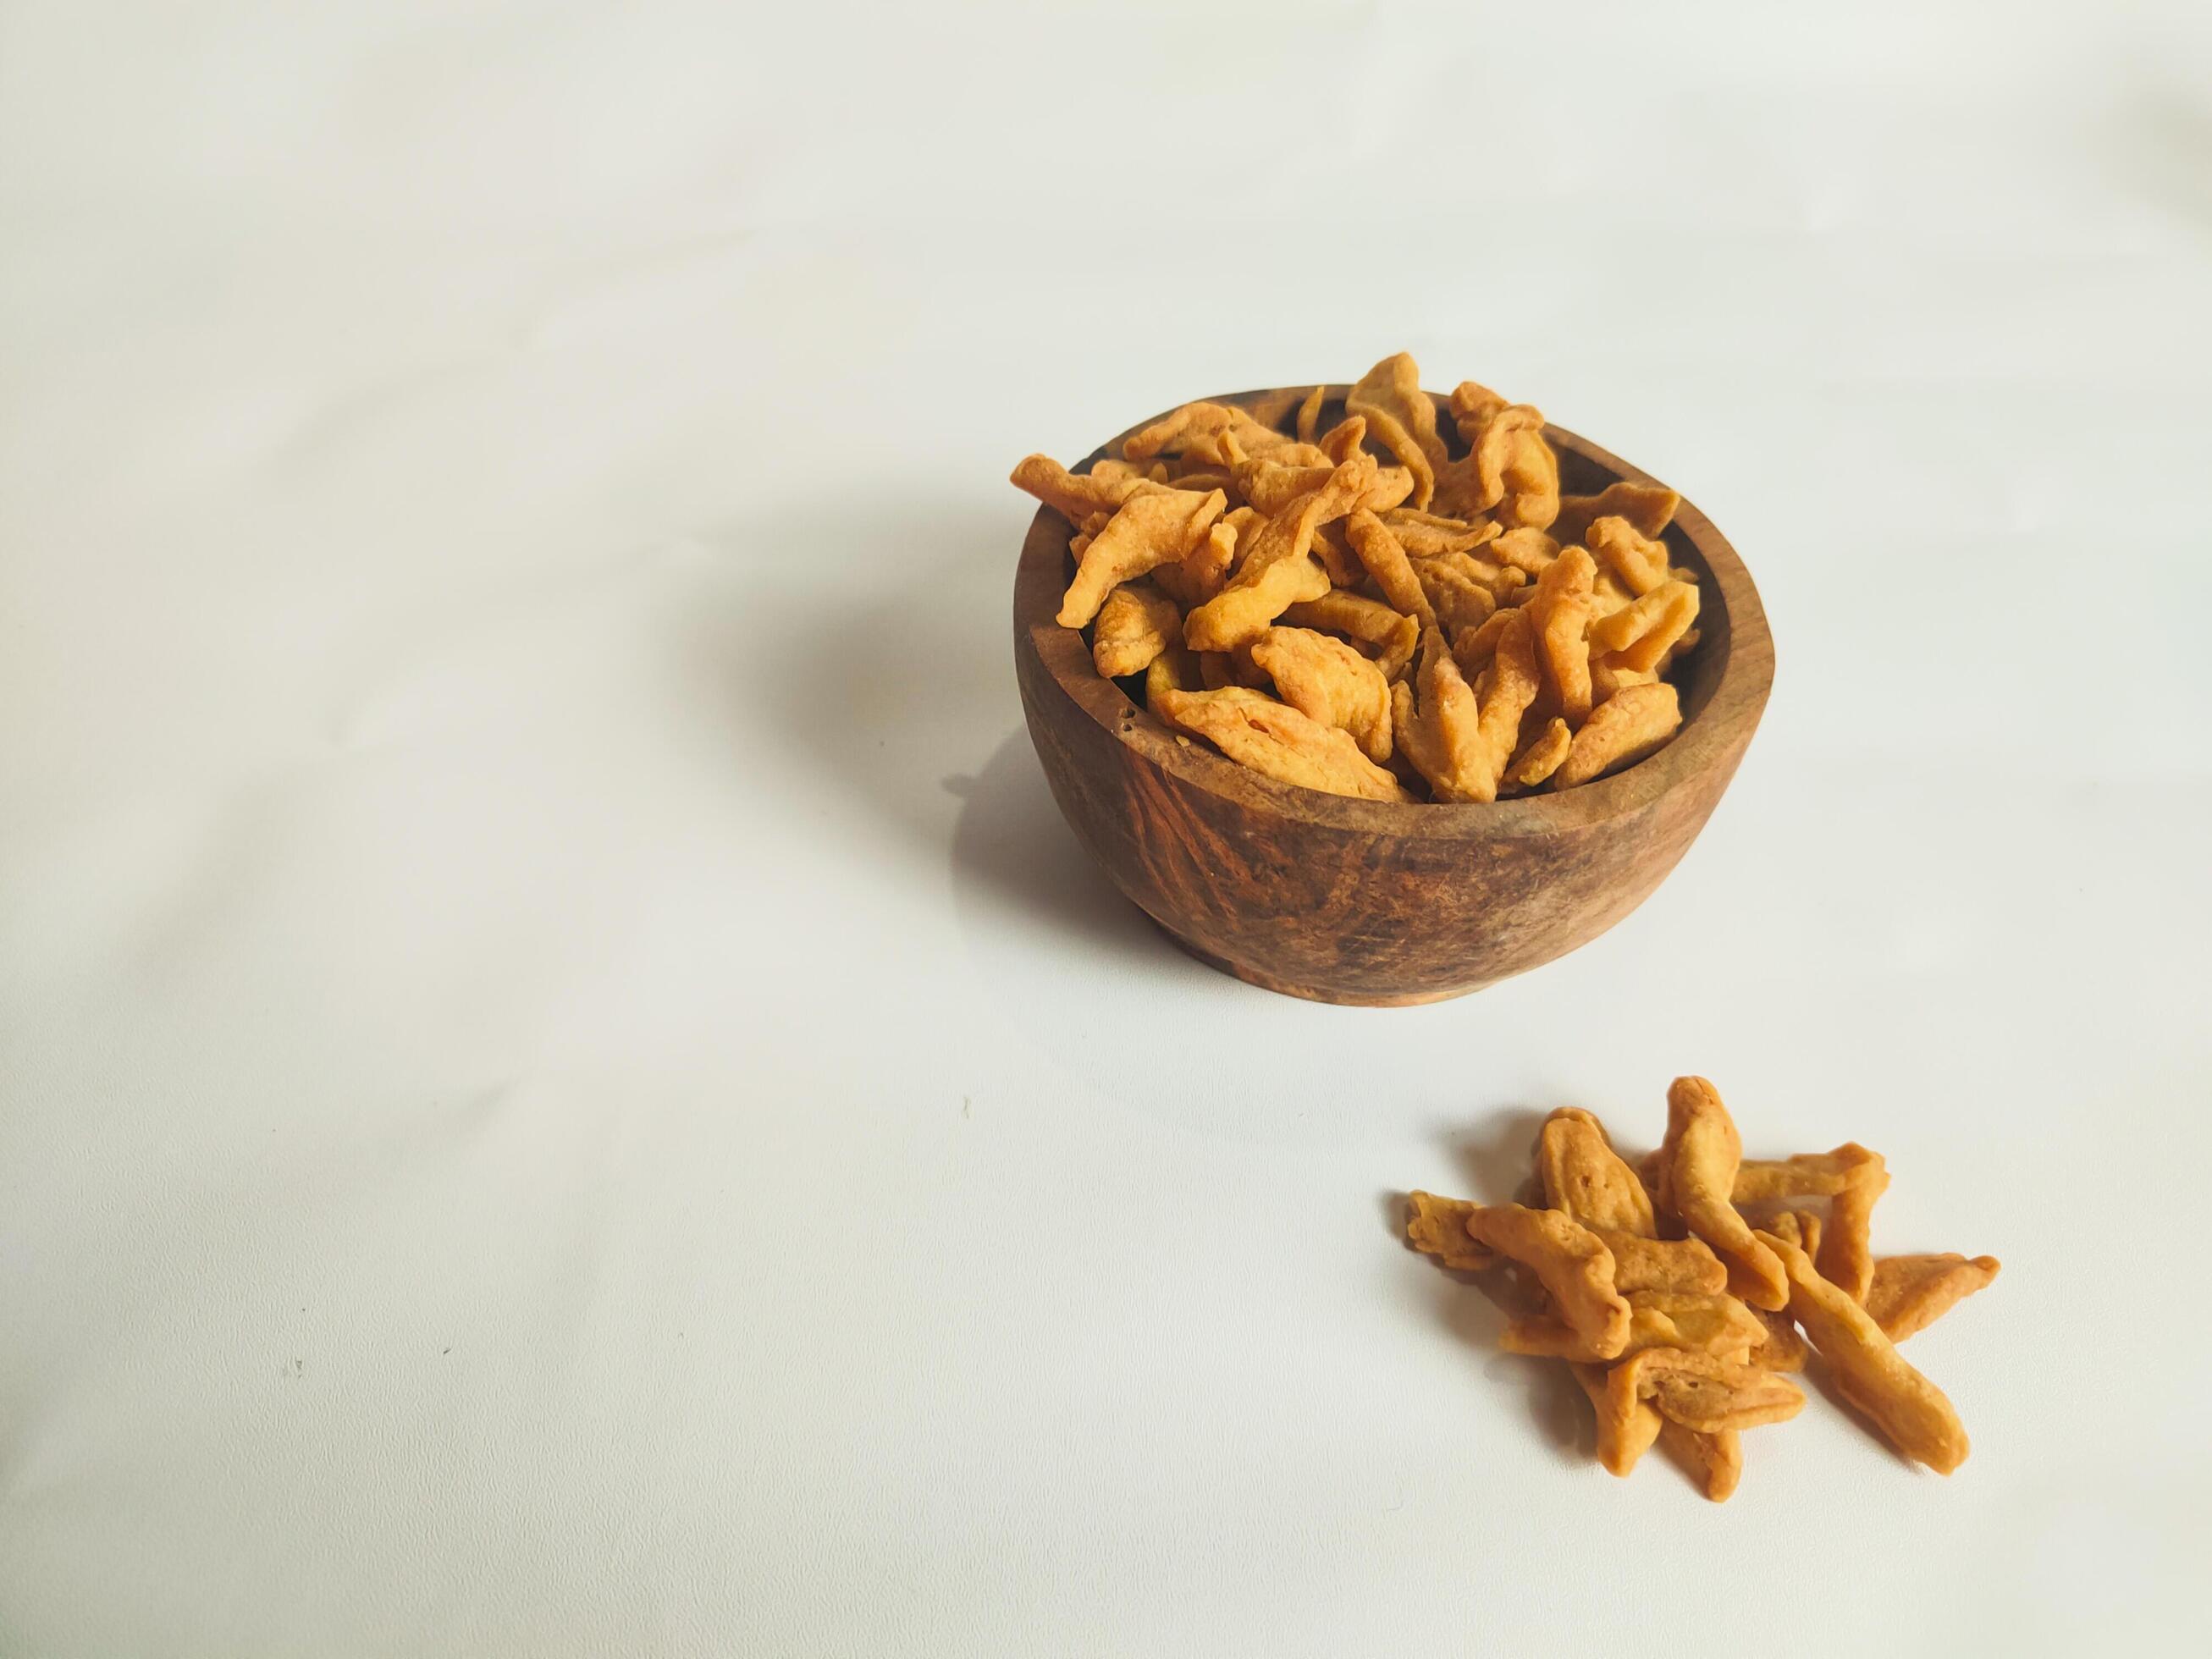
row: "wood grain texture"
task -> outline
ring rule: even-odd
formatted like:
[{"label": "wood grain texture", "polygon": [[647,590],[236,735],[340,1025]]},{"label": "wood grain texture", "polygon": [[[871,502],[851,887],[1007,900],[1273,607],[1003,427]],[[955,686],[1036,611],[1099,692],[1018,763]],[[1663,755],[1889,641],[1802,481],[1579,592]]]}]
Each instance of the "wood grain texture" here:
[{"label": "wood grain texture", "polygon": [[[1397,804],[1351,799],[1281,784],[1176,736],[1093,666],[1083,636],[1053,620],[1071,570],[1066,520],[1045,507],[1034,519],[1015,574],[1014,658],[1028,727],[1055,800],[1077,835],[1120,889],[1198,958],[1269,990],[1331,1002],[1401,1006],[1461,995],[1547,962],[1592,939],[1640,904],[1682,857],[1727,787],[1758,724],[1772,682],[1773,646],[1754,584],[1724,537],[1686,500],[1665,534],[1673,560],[1701,574],[1700,643],[1678,672],[1685,724],[1664,749],[1620,774],[1568,790],[1485,805]],[[1646,475],[1570,432],[1547,426],[1568,494]],[[1249,406],[1297,387],[1217,398]],[[1346,386],[1330,387],[1323,426],[1339,417]]]}]

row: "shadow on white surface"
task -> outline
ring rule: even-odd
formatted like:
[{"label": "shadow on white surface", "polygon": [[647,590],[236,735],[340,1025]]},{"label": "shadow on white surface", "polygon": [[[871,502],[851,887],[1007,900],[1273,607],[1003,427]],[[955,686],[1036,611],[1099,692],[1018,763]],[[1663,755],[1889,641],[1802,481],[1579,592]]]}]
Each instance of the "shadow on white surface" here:
[{"label": "shadow on white surface", "polygon": [[951,849],[956,902],[963,912],[1009,913],[1017,922],[1048,928],[1067,944],[1122,959],[1135,969],[1197,974],[1206,972],[1183,955],[1102,873],[1060,816],[1024,729],[1009,733],[979,774],[945,777],[941,787],[962,803]]}]

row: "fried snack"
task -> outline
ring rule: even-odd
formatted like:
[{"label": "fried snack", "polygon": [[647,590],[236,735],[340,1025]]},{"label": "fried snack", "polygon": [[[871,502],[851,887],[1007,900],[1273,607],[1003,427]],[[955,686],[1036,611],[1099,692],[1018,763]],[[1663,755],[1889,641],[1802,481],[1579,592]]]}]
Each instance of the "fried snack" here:
[{"label": "fried snack", "polygon": [[1626,1478],[1647,1450],[1665,1431],[1665,1425],[1656,1409],[1646,1401],[1637,1401],[1625,1414],[1617,1417],[1608,1407],[1607,1368],[1601,1364],[1571,1364],[1570,1369],[1595,1408],[1598,1431],[1597,1454],[1600,1465],[1614,1476]]},{"label": "fried snack", "polygon": [[1954,1253],[1883,1257],[1874,1261],[1869,1290],[1860,1299],[1868,1313],[1893,1344],[1925,1328],[1960,1301],[1991,1284],[2002,1267],[1996,1258],[1985,1255],[1971,1259]]},{"label": "fried snack", "polygon": [[[1951,1254],[1881,1258],[1874,1264],[1864,1307],[1815,1267],[1824,1239],[1863,1224],[1789,1206],[1809,1197],[1839,1206],[1879,1191],[1887,1175],[1881,1158],[1856,1143],[1783,1160],[1743,1161],[1735,1126],[1709,1081],[1684,1076],[1671,1086],[1666,1141],[1638,1166],[1620,1157],[1595,1114],[1562,1107],[1543,1121],[1522,1203],[1488,1206],[1413,1194],[1407,1226],[1411,1243],[1450,1266],[1507,1267],[1480,1286],[1509,1317],[1498,1339],[1504,1352],[1565,1361],[1596,1411],[1600,1463],[1625,1475],[1656,1442],[1717,1502],[1731,1494],[1742,1474],[1741,1430],[1796,1416],[1806,1397],[1785,1376],[1803,1370],[1816,1347],[1845,1399],[1910,1455],[1948,1474],[1966,1456],[1967,1441],[1947,1399],[1897,1354],[1893,1345],[1995,1278],[1998,1262]],[[1730,1289],[1759,1288],[1767,1267],[1783,1291],[1775,1306],[1753,1306]],[[1686,1239],[1663,1239],[1650,1235],[1684,1220],[1698,1231]],[[1766,1224],[1747,1229],[1737,1201],[1763,1212]]]},{"label": "fried snack", "polygon": [[1854,1147],[1869,1161],[1861,1164],[1859,1176],[1832,1200],[1825,1237],[1806,1249],[1813,1255],[1820,1273],[1863,1304],[1871,1285],[1873,1265],[1870,1244],[1871,1212],[1891,1180],[1881,1156]]},{"label": "fried snack", "polygon": [[1594,622],[1590,629],[1590,644],[1603,650],[1611,665],[1637,671],[1657,670],[1673,647],[1695,621],[1699,607],[1698,590],[1694,585],[1669,578],[1626,607]]},{"label": "fried snack", "polygon": [[1507,782],[1532,789],[1547,780],[1570,752],[1572,733],[1565,719],[1554,716],[1509,763],[1504,775]]},{"label": "fried snack", "polygon": [[1238,686],[1197,692],[1165,690],[1149,701],[1152,712],[1170,725],[1212,743],[1230,758],[1284,782],[1331,793],[1379,800],[1403,800],[1410,798],[1395,777],[1367,758],[1349,734],[1316,722],[1297,710],[1254,690]]},{"label": "fried snack", "polygon": [[1157,708],[1157,701],[1163,692],[1189,691],[1203,688],[1202,672],[1197,655],[1178,643],[1171,644],[1158,656],[1146,670],[1146,696],[1148,708]]},{"label": "fried snack", "polygon": [[1589,528],[1585,539],[1587,545],[1635,596],[1645,595],[1671,578],[1668,551],[1664,543],[1642,536],[1625,517],[1609,514],[1595,521]]},{"label": "fried snack", "polygon": [[1437,625],[1437,617],[1401,543],[1383,521],[1367,509],[1355,509],[1344,522],[1347,541],[1378,592],[1395,610],[1413,617],[1423,629]]},{"label": "fried snack", "polygon": [[1182,561],[1161,564],[1152,573],[1152,581],[1179,606],[1187,611],[1215,598],[1225,582],[1238,542],[1240,514],[1257,518],[1242,507],[1209,527],[1204,540]]},{"label": "fried snack", "polygon": [[1618,766],[1632,765],[1659,748],[1681,724],[1678,698],[1674,685],[1663,682],[1622,687],[1599,705],[1577,733],[1567,757],[1551,777],[1552,787],[1560,789],[1586,782]]},{"label": "fried snack", "polygon": [[[1648,1348],[1661,1347],[1698,1352],[1742,1362],[1765,1340],[1766,1331],[1741,1300],[1727,1295],[1642,1291],[1626,1296],[1631,1310],[1628,1338],[1619,1355],[1632,1355]],[[1512,1319],[1500,1334],[1499,1346],[1505,1352],[1524,1356],[1557,1358],[1577,1363],[1598,1363],[1617,1357],[1599,1352],[1596,1344],[1560,1319],[1546,1315]]]},{"label": "fried snack", "polygon": [[1455,558],[1425,558],[1409,562],[1431,615],[1449,636],[1478,627],[1495,612],[1498,601],[1478,562],[1461,554]]},{"label": "fried snack", "polygon": [[1316,444],[1332,465],[1340,464],[1361,449],[1366,436],[1367,422],[1364,415],[1350,414],[1321,438]]},{"label": "fried snack", "polygon": [[[1818,1213],[1805,1210],[1784,1210],[1756,1224],[1753,1231],[1768,1231],[1803,1249],[1817,1260],[1824,1225]],[[1745,1207],[1740,1200],[1737,1206],[1740,1213],[1743,1213]],[[1765,1205],[1757,1205],[1754,1209],[1766,1208]]]},{"label": "fried snack", "polygon": [[1150,487],[1146,480],[1123,469],[1115,474],[1073,474],[1047,456],[1032,454],[1023,459],[1013,469],[1010,482],[1067,518],[1071,525],[1080,526],[1091,514],[1116,512],[1132,495]]},{"label": "fried snack", "polygon": [[1129,461],[1146,460],[1158,455],[1196,454],[1204,459],[1225,465],[1230,458],[1219,443],[1224,434],[1233,434],[1235,442],[1247,454],[1261,453],[1291,441],[1239,407],[1202,401],[1185,404],[1123,441],[1123,459]]},{"label": "fried snack", "polygon": [[1426,507],[1434,491],[1437,469],[1447,460],[1447,450],[1437,434],[1436,406],[1419,385],[1418,367],[1410,354],[1401,352],[1379,362],[1350,389],[1346,404],[1347,415],[1365,416],[1370,434],[1413,475],[1413,506]]},{"label": "fried snack", "polygon": [[1833,1197],[1864,1176],[1869,1164],[1880,1164],[1880,1157],[1856,1143],[1846,1143],[1828,1152],[1796,1155],[1782,1160],[1744,1159],[1740,1164],[1732,1187],[1732,1200],[1738,1205],[1810,1196]]},{"label": "fried snack", "polygon": [[1743,1462],[1741,1435],[1736,1430],[1726,1430],[1712,1434],[1701,1433],[1662,1418],[1659,1440],[1669,1455],[1699,1482],[1705,1495],[1712,1502],[1723,1502],[1732,1495],[1740,1481]]},{"label": "fried snack", "polygon": [[1553,709],[1571,726],[1579,726],[1592,713],[1588,633],[1595,565],[1589,553],[1577,545],[1563,549],[1537,580],[1535,593],[1526,607],[1535,632],[1542,679],[1540,707]]},{"label": "fried snack", "polygon": [[1249,506],[1263,517],[1271,517],[1328,483],[1336,463],[1285,465],[1272,457],[1265,456],[1241,462],[1231,472],[1232,482]]},{"label": "fried snack", "polygon": [[1081,627],[1090,623],[1112,588],[1168,562],[1182,561],[1194,552],[1225,507],[1225,495],[1218,489],[1205,495],[1170,489],[1149,489],[1129,498],[1085,549],[1074,578],[1066,591],[1057,619],[1063,627]]},{"label": "fried snack", "polygon": [[1651,1200],[1637,1175],[1614,1152],[1597,1117],[1577,1108],[1563,1108],[1549,1115],[1540,1133],[1536,1158],[1547,1204],[1594,1231],[1612,1230],[1646,1238],[1656,1237]]},{"label": "fried snack", "polygon": [[1441,800],[1492,801],[1517,738],[1519,720],[1536,693],[1534,651],[1526,618],[1518,611],[1502,630],[1480,693],[1469,685],[1436,629],[1424,634],[1418,706],[1410,689],[1402,680],[1393,688],[1394,731],[1407,756]]},{"label": "fried snack", "polygon": [[1409,556],[1418,557],[1437,557],[1456,553],[1468,553],[1501,538],[1499,526],[1488,520],[1471,522],[1398,506],[1383,512],[1383,521]]},{"label": "fried snack", "polygon": [[1680,506],[1680,496],[1673,490],[1655,483],[1621,481],[1607,486],[1595,495],[1562,495],[1559,510],[1548,529],[1562,542],[1585,540],[1590,526],[1601,517],[1620,516],[1644,537],[1659,538]]},{"label": "fried snack", "polygon": [[1742,1363],[1692,1350],[1656,1347],[1641,1350],[1613,1367],[1607,1378],[1611,1410],[1618,1422],[1637,1400],[1650,1400],[1662,1417],[1698,1432],[1713,1434],[1788,1420],[1803,1408],[1803,1392],[1779,1376]]},{"label": "fried snack", "polygon": [[1407,1238],[1418,1250],[1437,1257],[1443,1267],[1463,1271],[1482,1271],[1498,1265],[1497,1255],[1473,1240],[1466,1224],[1477,1206],[1469,1201],[1440,1197],[1419,1190],[1408,1194]]},{"label": "fried snack", "polygon": [[1802,1250],[1770,1234],[1761,1239],[1783,1266],[1789,1287],[1789,1309],[1814,1349],[1818,1350],[1844,1399],[1873,1421],[1901,1452],[1947,1475],[1966,1460],[1971,1446],[1954,1410],[1940,1389],[1902,1358],[1875,1319],[1844,1291],[1822,1277]]},{"label": "fried snack", "polygon": [[1613,1256],[1601,1242],[1572,1218],[1557,1212],[1508,1205],[1475,1207],[1465,1223],[1469,1234],[1478,1243],[1528,1267],[1537,1276],[1566,1325],[1586,1341],[1592,1357],[1602,1359],[1621,1353],[1629,1338],[1632,1315],[1629,1304],[1613,1286]]},{"label": "fried snack", "polygon": [[1756,1363],[1768,1370],[1791,1373],[1803,1370],[1810,1350],[1789,1314],[1758,1309],[1741,1303],[1749,1316],[1761,1323],[1766,1333],[1765,1341],[1756,1347]]},{"label": "fried snack", "polygon": [[1347,644],[1311,629],[1270,627],[1249,647],[1253,663],[1272,680],[1280,699],[1318,722],[1349,732],[1369,758],[1380,763],[1391,754],[1390,686],[1381,670]]},{"label": "fried snack", "polygon": [[1501,562],[1518,569],[1531,579],[1540,577],[1561,552],[1561,544],[1542,530],[1522,526],[1497,535],[1490,547],[1491,555]]},{"label": "fried snack", "polygon": [[1727,1267],[1702,1240],[1693,1237],[1676,1240],[1650,1237],[1599,1226],[1591,1229],[1615,1255],[1615,1286],[1625,1294],[1639,1291],[1715,1293],[1726,1289]]},{"label": "fried snack", "polygon": [[[1440,632],[1474,700],[1471,720],[1443,696],[1424,770],[1394,728],[1390,767],[1413,799],[1483,803],[1536,789],[1574,787],[1632,763],[1680,726],[1680,703],[1659,690],[1697,641],[1699,592],[1657,537],[1675,512],[1676,497],[1656,485],[1616,485],[1594,496],[1573,497],[1563,521],[1556,457],[1544,437],[1542,414],[1474,382],[1462,382],[1443,421],[1409,355],[1382,359],[1347,394],[1340,420],[1324,385],[1185,404],[1073,473],[1047,456],[1030,455],[1012,470],[1014,483],[1067,520],[1072,573],[1058,614],[1062,625],[1085,629],[1095,667],[1137,672],[1159,654],[1157,620],[1171,604],[1181,617],[1186,665],[1199,687],[1273,688],[1249,650],[1272,626],[1311,629],[1345,639],[1378,668],[1388,684],[1406,681],[1426,631]],[[1534,699],[1505,723],[1524,688],[1517,648],[1499,662],[1498,645],[1513,629],[1508,612],[1522,611],[1534,653]],[[1397,692],[1358,732],[1369,751],[1382,754],[1384,726],[1402,722]],[[1115,602],[1102,637],[1097,627],[1110,594],[1149,577],[1145,589]],[[1427,717],[1418,684],[1407,684],[1412,707]]]},{"label": "fried snack", "polygon": [[1292,605],[1322,599],[1331,592],[1328,574],[1308,551],[1293,561],[1279,561],[1261,568],[1253,579],[1246,581],[1241,570],[1215,597],[1190,613],[1184,620],[1184,641],[1195,650],[1223,651],[1257,637]]},{"label": "fried snack", "polygon": [[1756,1237],[1730,1202],[1735,1176],[1741,1158],[1741,1141],[1735,1124],[1710,1080],[1686,1075],[1675,1079],[1668,1091],[1668,1123],[1659,1161],[1659,1203],[1679,1217],[1690,1231],[1705,1241],[1728,1266],[1730,1290],[1755,1306],[1776,1311],[1790,1304],[1789,1287],[1773,1251]]},{"label": "fried snack", "polygon": [[1366,597],[1336,589],[1314,600],[1293,605],[1284,612],[1282,621],[1286,625],[1305,627],[1340,635],[1366,649],[1389,679],[1395,680],[1410,665],[1419,647],[1419,629],[1413,618]]},{"label": "fried snack", "polygon": [[1464,382],[1453,394],[1451,404],[1458,429],[1471,448],[1468,457],[1437,471],[1437,498],[1443,511],[1490,512],[1504,526],[1545,528],[1554,521],[1559,505],[1557,459],[1542,436],[1543,417],[1532,405],[1506,404],[1493,392],[1472,382]]},{"label": "fried snack", "polygon": [[1121,586],[1109,592],[1098,613],[1092,648],[1093,662],[1102,677],[1114,678],[1144,672],[1165,648],[1181,640],[1182,616],[1174,601],[1146,582],[1135,582]]}]

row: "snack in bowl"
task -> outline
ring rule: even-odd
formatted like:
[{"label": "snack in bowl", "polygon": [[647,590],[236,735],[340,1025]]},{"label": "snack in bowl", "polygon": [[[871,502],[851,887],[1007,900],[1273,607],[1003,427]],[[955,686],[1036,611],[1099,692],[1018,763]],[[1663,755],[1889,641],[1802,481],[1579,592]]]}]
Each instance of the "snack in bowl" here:
[{"label": "snack in bowl", "polygon": [[[1265,409],[1206,401],[1185,404],[1136,432],[1083,474],[1036,454],[1017,465],[1011,480],[1067,520],[1073,566],[1056,620],[1089,631],[1097,671],[1115,680],[1146,678],[1137,695],[1163,723],[1277,781],[1369,799],[1482,804],[1533,792],[1565,790],[1629,768],[1667,744],[1684,719],[1672,671],[1699,643],[1698,574],[1671,564],[1662,539],[1680,499],[1659,485],[1618,482],[1591,495],[1561,495],[1559,465],[1539,412],[1468,380],[1450,395],[1444,421],[1407,353],[1377,363],[1345,397],[1341,419],[1321,431],[1326,387]],[[1178,645],[1195,660],[1148,675]],[[1362,766],[1318,732],[1346,736]]]},{"label": "snack in bowl", "polygon": [[1447,1269],[1486,1275],[1486,1288],[1513,1314],[1499,1338],[1505,1352],[1565,1360],[1596,1411],[1598,1460],[1612,1474],[1626,1475],[1653,1443],[1664,1445],[1717,1502],[1733,1492],[1743,1467],[1740,1431],[1795,1417],[1805,1395],[1786,1376],[1817,1364],[1845,1401],[1905,1455],[1948,1475],[1968,1455],[1968,1438],[1950,1401],[1895,1346],[1996,1276],[1996,1260],[1941,1254],[1873,1258],[1866,1237],[1873,1205],[1889,1182],[1884,1160],[1857,1144],[1778,1160],[1743,1160],[1735,1125],[1710,1081],[1684,1076],[1670,1087],[1666,1139],[1640,1168],[1619,1156],[1595,1115],[1573,1107],[1553,1112],[1540,1131],[1535,1161],[1544,1208],[1409,1194],[1407,1239]]}]

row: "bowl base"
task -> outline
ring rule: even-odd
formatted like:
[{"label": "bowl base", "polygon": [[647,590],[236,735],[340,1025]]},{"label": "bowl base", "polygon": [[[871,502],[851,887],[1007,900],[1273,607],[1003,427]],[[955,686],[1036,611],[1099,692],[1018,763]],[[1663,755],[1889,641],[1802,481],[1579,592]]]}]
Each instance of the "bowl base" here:
[{"label": "bowl base", "polygon": [[1342,1006],[1389,1007],[1419,1006],[1455,1000],[1484,988],[1477,985],[1414,994],[1369,994],[1322,988],[1286,982],[1254,969],[1230,962],[1200,947],[1146,912],[1158,930],[1184,952],[1206,966],[1264,990],[1299,999]]}]

